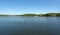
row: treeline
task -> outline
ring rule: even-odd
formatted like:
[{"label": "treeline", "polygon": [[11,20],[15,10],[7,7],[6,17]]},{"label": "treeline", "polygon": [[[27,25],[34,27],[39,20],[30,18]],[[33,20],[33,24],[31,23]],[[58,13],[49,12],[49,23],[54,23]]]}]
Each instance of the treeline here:
[{"label": "treeline", "polygon": [[46,14],[29,14],[17,15],[15,16],[47,16],[45,17],[51,16],[55,16],[59,17],[60,15],[60,13],[48,13]]},{"label": "treeline", "polygon": [[60,16],[60,13],[48,13],[46,14],[39,14],[36,16]]},{"label": "treeline", "polygon": [[10,16],[5,14],[4,14],[0,14],[0,16]]},{"label": "treeline", "polygon": [[[30,16],[28,17],[33,16],[31,17],[35,16],[39,16],[38,17],[42,16],[46,17],[53,16],[60,17],[60,13],[47,13],[45,14],[27,14],[17,15],[11,15],[13,16]],[[0,14],[0,16],[12,16],[10,15],[8,15]]]}]

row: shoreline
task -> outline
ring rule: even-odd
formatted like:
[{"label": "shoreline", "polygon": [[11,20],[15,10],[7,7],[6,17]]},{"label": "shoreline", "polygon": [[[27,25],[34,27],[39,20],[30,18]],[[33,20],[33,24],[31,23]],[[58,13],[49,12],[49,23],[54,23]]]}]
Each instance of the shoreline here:
[{"label": "shoreline", "polygon": [[22,17],[26,16],[31,17],[37,16],[40,17],[60,17],[60,13],[48,13],[44,14],[27,14],[15,15],[10,15],[0,14],[0,16],[24,16]]}]

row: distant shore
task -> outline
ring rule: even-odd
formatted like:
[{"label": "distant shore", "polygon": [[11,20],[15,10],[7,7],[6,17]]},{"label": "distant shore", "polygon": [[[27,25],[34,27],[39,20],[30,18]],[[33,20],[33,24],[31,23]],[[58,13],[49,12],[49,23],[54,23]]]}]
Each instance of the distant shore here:
[{"label": "distant shore", "polygon": [[47,17],[51,16],[52,17],[56,17],[54,16],[59,17],[60,17],[60,13],[47,13],[45,14],[28,14],[16,15],[17,16],[36,16],[41,17],[39,16],[43,17],[43,16]]},{"label": "distant shore", "polygon": [[10,15],[0,14],[0,16],[28,16],[33,17],[33,16],[44,17],[42,16],[46,17],[50,17],[49,16],[53,17],[57,16],[55,17],[60,17],[60,13],[47,13],[45,14],[28,14],[16,15]]}]

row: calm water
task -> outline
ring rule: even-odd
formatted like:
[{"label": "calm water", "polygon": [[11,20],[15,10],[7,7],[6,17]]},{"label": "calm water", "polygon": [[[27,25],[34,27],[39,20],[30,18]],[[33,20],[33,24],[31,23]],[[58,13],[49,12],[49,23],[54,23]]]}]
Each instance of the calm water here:
[{"label": "calm water", "polygon": [[60,17],[17,17],[15,16],[11,17],[13,16],[9,16],[7,17],[0,17],[0,35],[60,35]]}]

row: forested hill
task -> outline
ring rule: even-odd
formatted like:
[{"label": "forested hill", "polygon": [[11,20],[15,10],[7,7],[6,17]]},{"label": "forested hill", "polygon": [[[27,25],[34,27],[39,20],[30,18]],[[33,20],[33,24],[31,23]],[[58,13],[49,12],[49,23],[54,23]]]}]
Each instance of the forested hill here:
[{"label": "forested hill", "polygon": [[28,14],[16,15],[19,16],[60,16],[60,13],[48,13],[44,14]]},{"label": "forested hill", "polygon": [[[47,16],[45,17],[51,16],[55,16],[60,17],[60,13],[48,13],[44,14],[26,14],[14,15],[12,16]],[[0,16],[10,16],[12,15],[8,15],[0,14]]]}]

